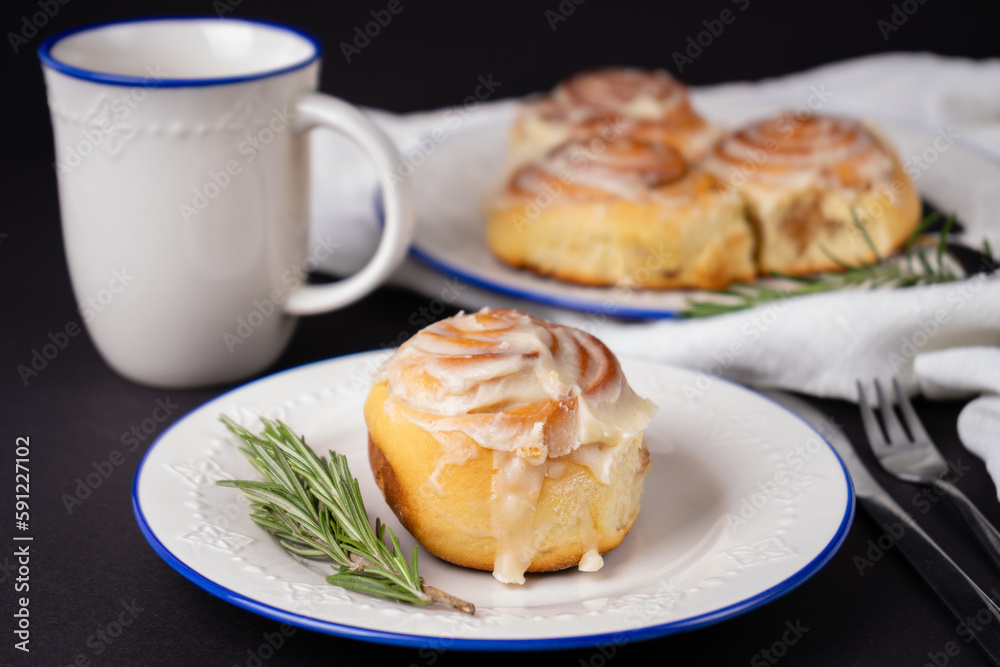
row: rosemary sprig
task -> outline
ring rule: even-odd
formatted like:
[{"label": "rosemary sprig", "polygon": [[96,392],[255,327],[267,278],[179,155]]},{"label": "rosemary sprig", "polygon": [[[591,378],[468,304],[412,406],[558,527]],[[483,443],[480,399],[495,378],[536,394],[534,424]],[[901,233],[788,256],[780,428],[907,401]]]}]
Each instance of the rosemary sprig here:
[{"label": "rosemary sprig", "polygon": [[[773,276],[791,284],[785,288],[762,284],[733,284],[726,290],[712,292],[726,298],[718,301],[710,301],[690,299],[680,316],[690,318],[704,317],[733,312],[787,298],[848,288],[905,287],[954,281],[965,277],[954,272],[945,259],[948,235],[955,222],[955,216],[951,215],[944,222],[934,249],[933,259],[928,258],[927,247],[918,242],[918,238],[940,215],[932,212],[920,222],[908,238],[900,256],[887,258],[880,255],[862,222],[853,214],[855,227],[876,259],[871,262],[848,263],[824,248],[824,253],[843,270],[838,272],[823,272],[807,277],[793,277],[777,274]],[[983,255],[992,257],[992,249],[984,240]]]},{"label": "rosemary sprig", "polygon": [[251,519],[271,534],[284,551],[306,558],[328,558],[335,573],[325,577],[328,583],[363,593],[420,605],[441,604],[472,614],[476,611],[472,604],[425,584],[418,573],[418,548],[414,547],[408,563],[392,530],[376,517],[374,530],[371,526],[357,480],[351,475],[345,456],[330,451],[330,460],[319,456],[283,422],[262,418],[265,430],[258,436],[223,415],[219,418],[243,443],[241,450],[266,481],[222,480],[217,485],[241,489],[251,502]]}]

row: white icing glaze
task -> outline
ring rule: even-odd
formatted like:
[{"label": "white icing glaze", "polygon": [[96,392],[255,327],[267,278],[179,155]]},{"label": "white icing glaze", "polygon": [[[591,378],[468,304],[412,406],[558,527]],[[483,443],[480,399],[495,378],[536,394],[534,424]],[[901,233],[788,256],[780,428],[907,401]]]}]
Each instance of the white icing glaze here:
[{"label": "white icing glaze", "polygon": [[[581,571],[592,572],[599,570],[603,565],[603,560],[599,552],[599,539],[592,515],[589,511],[581,511],[577,520],[584,552],[579,562],[578,567]],[[589,510],[583,503],[581,506]]]},{"label": "white icing glaze", "polygon": [[642,431],[655,413],[655,405],[633,393],[613,356],[598,340],[580,330],[544,322],[515,311],[484,311],[474,314],[462,314],[430,325],[401,346],[380,370],[377,381],[386,380],[390,394],[385,408],[392,419],[404,418],[444,442],[457,431],[487,449],[513,451],[537,464],[548,457],[560,457],[590,442],[614,446]]},{"label": "white icing glaze", "polygon": [[493,575],[499,582],[506,583],[523,584],[525,572],[536,554],[539,538],[533,520],[537,501],[545,475],[544,466],[534,465],[510,452],[493,451],[494,471],[491,489],[491,530],[496,542],[496,551]]},{"label": "white icing glaze", "polygon": [[596,549],[592,549],[585,552],[581,559],[578,567],[581,571],[588,572],[592,572],[600,570],[603,567],[604,563],[603,559]]},{"label": "white icing glaze", "polygon": [[690,105],[686,87],[665,71],[653,71],[625,68],[604,68],[575,75],[557,86],[551,93],[534,98],[523,104],[514,136],[521,138],[512,143],[508,163],[512,172],[518,167],[544,157],[548,150],[572,138],[600,137],[606,140],[638,132],[635,136],[674,145],[691,158],[700,157],[718,136],[718,129],[708,125]]},{"label": "white icing glaze", "polygon": [[[717,143],[704,159],[704,167],[722,180],[751,194],[763,209],[767,209],[789,191],[800,191],[811,187],[840,191],[850,198],[858,191],[889,182],[895,167],[890,152],[873,134],[857,121],[835,117],[817,116],[801,119],[783,116],[754,124],[732,133]],[[857,183],[842,183],[837,170],[842,167],[849,169],[859,177]]]},{"label": "white icing glaze", "polygon": [[575,449],[569,456],[571,461],[589,469],[594,477],[602,484],[609,484],[611,480],[611,474],[614,466],[618,461],[620,450],[617,446],[603,445],[596,443]]},{"label": "white icing glaze", "polygon": [[596,116],[612,113],[619,113],[641,119],[662,120],[685,110],[688,104],[686,87],[665,71],[648,71],[625,68],[607,68],[582,73],[568,79],[554,90],[551,97],[552,105],[564,114],[570,122],[577,122]]},{"label": "white icing glaze", "polygon": [[596,190],[599,196],[638,201],[655,196],[669,197],[669,187],[680,181],[687,172],[687,163],[678,151],[664,144],[646,142],[624,137],[608,141],[595,137],[571,140],[552,150],[548,154],[516,172],[512,177],[511,190],[534,199],[557,197],[563,195],[592,198]]}]

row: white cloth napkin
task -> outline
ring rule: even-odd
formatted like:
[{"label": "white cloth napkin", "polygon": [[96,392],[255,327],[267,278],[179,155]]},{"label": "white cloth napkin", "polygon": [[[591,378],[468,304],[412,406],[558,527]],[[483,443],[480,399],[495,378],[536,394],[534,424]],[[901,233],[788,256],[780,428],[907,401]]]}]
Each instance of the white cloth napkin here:
[{"label": "white cloth napkin", "polygon": [[923,393],[927,398],[963,398],[971,395],[984,394],[966,405],[960,414],[957,426],[959,437],[967,448],[985,461],[987,470],[995,481],[1000,481],[1000,348],[971,346],[918,354],[913,367]]},{"label": "white cloth napkin", "polygon": [[[582,327],[596,334],[618,353],[664,361],[701,370],[706,381],[717,374],[748,384],[795,390],[819,396],[855,400],[854,380],[897,375],[908,392],[919,391],[912,360],[925,352],[972,345],[1000,346],[1000,279],[980,276],[962,283],[887,291],[830,293],[787,300],[738,313],[702,320],[626,323],[567,311],[499,295],[459,281],[449,280],[410,259],[396,273],[393,282],[442,301],[471,309],[482,307],[517,307],[542,317]],[[733,83],[693,89],[694,106],[711,119],[730,125],[783,110],[803,107],[827,113],[898,118],[948,130],[1000,156],[1000,60],[975,61],[924,54],[887,54],[837,63],[794,75],[752,83]],[[339,275],[352,272],[370,256],[379,232],[374,212],[375,175],[359,152],[333,133],[318,133],[314,147],[314,235],[335,234],[343,247],[322,267]],[[400,116],[372,110],[371,115],[410,159],[433,150],[437,142],[427,139],[436,131],[439,138],[511,114],[511,101],[477,103],[431,112]]]},{"label": "white cloth napkin", "polygon": [[792,390],[818,396],[856,400],[855,381],[897,376],[907,392],[916,394],[918,387],[912,361],[922,352],[969,345],[1000,345],[1000,278],[979,275],[963,283],[899,290],[837,292],[797,298],[723,316],[689,321],[670,320],[637,326],[599,325],[597,335],[615,350],[701,370],[707,382],[715,374],[746,384]]}]

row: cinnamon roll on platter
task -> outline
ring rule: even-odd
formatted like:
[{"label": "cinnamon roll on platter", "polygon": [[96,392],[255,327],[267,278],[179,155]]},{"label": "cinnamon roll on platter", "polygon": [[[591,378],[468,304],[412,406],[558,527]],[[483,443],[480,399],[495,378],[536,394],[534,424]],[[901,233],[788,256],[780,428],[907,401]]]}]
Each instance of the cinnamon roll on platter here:
[{"label": "cinnamon roll on platter", "polygon": [[627,136],[606,141],[598,136],[571,140],[550,150],[544,159],[523,166],[511,176],[506,190],[497,198],[488,216],[487,242],[495,254],[508,264],[567,281],[590,285],[615,285],[624,282],[631,286],[656,289],[688,287],[723,288],[731,282],[751,280],[755,275],[752,231],[745,215],[743,200],[710,173],[688,163],[680,151],[665,144]]},{"label": "cinnamon roll on platter", "polygon": [[715,144],[704,161],[704,168],[740,192],[746,202],[748,214],[757,232],[759,270],[763,274],[801,275],[838,269],[840,262],[869,262],[877,259],[857,226],[861,225],[881,257],[900,247],[918,223],[921,209],[920,197],[893,149],[874,130],[857,121],[839,117],[813,115],[802,117],[783,115],[739,128]]},{"label": "cinnamon roll on platter", "polygon": [[378,372],[363,408],[369,432],[369,459],[378,485],[400,522],[432,554],[458,565],[491,571],[500,582],[521,584],[526,572],[544,572],[576,566],[587,572],[602,567],[601,555],[618,546],[635,522],[650,457],[642,435],[657,407],[632,391],[615,356],[600,341],[580,330],[543,321],[514,310],[485,310],[472,314],[461,314],[428,326],[403,344]]}]

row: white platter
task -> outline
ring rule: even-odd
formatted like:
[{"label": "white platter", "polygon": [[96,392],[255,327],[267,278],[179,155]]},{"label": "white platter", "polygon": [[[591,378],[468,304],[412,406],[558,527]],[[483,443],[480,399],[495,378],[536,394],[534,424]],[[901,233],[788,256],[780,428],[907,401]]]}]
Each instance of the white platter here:
[{"label": "white platter", "polygon": [[652,462],[637,523],[619,548],[606,555],[604,569],[592,574],[573,570],[529,577],[524,587],[499,584],[490,574],[452,566],[420,550],[420,571],[427,581],[477,605],[476,617],[444,609],[416,607],[364,596],[326,584],[329,565],[286,556],[247,516],[247,503],[238,491],[214,485],[218,479],[258,477],[218,418],[221,412],[254,429],[261,415],[284,420],[322,454],[333,448],[347,456],[372,516],[388,520],[407,554],[415,543],[384,502],[368,468],[362,405],[372,374],[388,353],[379,351],[328,360],[263,378],[221,396],[184,417],[151,446],[136,475],[133,498],[138,523],[155,551],[182,575],[209,592],[249,611],[305,628],[364,640],[411,646],[493,651],[580,647],[648,638],[697,628],[752,610],[792,590],[821,568],[843,542],[853,517],[854,499],[849,479],[837,455],[808,425],[770,400],[735,384],[699,377],[691,371],[642,361],[623,360],[623,367],[634,389],[661,406],[647,433]]}]

